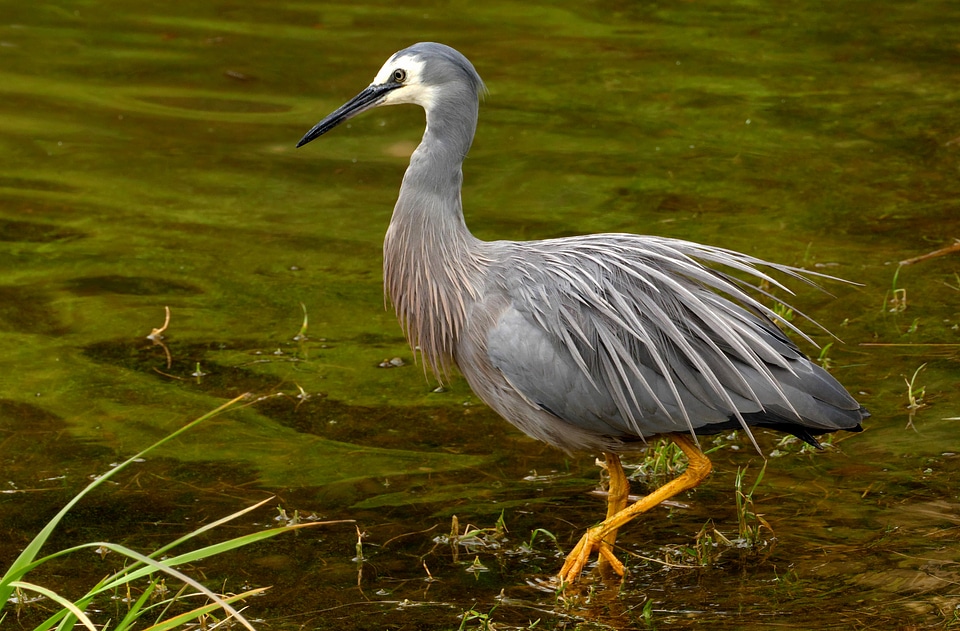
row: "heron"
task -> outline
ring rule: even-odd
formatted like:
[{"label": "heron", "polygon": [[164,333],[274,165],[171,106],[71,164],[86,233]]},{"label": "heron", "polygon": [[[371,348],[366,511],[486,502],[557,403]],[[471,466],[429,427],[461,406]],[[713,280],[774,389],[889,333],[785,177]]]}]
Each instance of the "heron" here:
[{"label": "heron", "polygon": [[[467,229],[461,204],[462,165],[473,141],[485,85],[471,62],[457,50],[439,43],[420,42],[391,55],[367,88],[312,127],[297,144],[299,148],[354,116],[380,106],[414,103],[426,111],[426,130],[407,167],[383,244],[384,287],[414,353],[442,384],[455,366],[481,400],[525,434],[565,451],[602,453],[609,479],[606,518],[587,529],[566,558],[558,576],[561,587],[576,582],[596,552],[600,569],[623,576],[626,568],[613,551],[618,530],[640,514],[701,483],[711,471],[711,462],[700,448],[698,437],[741,428],[759,450],[750,428],[761,427],[791,434],[819,448],[817,436],[839,430],[858,431],[869,414],[830,374],[806,356],[787,335],[788,330],[813,344],[813,340],[762,300],[789,306],[772,295],[772,288],[790,292],[781,276],[814,284],[819,274],[726,249],[672,238],[626,234],[598,234],[528,241],[481,241]],[[620,454],[641,449],[653,438],[666,438],[680,447],[688,463],[683,473],[632,504]]]}]

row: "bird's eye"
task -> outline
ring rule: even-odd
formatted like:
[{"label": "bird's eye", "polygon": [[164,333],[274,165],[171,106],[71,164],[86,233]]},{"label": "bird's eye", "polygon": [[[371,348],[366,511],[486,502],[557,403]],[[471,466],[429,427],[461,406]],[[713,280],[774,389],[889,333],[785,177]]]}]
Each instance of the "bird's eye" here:
[{"label": "bird's eye", "polygon": [[402,83],[406,80],[407,76],[406,71],[402,69],[396,69],[392,75],[392,79],[397,83]]}]

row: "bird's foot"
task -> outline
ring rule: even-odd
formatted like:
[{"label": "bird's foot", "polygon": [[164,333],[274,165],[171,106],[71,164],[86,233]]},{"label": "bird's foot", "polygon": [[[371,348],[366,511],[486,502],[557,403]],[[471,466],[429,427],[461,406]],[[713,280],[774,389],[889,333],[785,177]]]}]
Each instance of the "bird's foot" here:
[{"label": "bird's foot", "polygon": [[567,557],[558,576],[561,586],[569,585],[577,581],[590,558],[595,549],[616,575],[624,576],[625,568],[622,562],[613,554],[612,547],[604,541],[603,524],[587,530],[583,536]]}]

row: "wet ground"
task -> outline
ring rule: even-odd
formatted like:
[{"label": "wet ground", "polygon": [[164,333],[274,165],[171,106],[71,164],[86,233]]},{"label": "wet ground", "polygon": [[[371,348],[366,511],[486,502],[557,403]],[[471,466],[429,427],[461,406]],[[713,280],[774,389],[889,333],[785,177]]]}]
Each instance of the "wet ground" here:
[{"label": "wet ground", "polygon": [[[108,539],[145,551],[272,494],[271,506],[222,531],[222,538],[277,524],[278,507],[307,519],[356,520],[270,540],[191,569],[215,589],[273,586],[248,604],[247,615],[270,629],[475,629],[490,621],[499,629],[537,629],[716,628],[938,629],[960,627],[960,253],[897,264],[951,246],[960,235],[960,52],[954,32],[960,12],[954,3],[782,3],[438,5],[431,3],[181,3],[88,3],[6,6],[0,25],[0,564],[4,566],[89,478],[239,393],[255,392],[256,402],[201,425],[81,502],[57,531],[50,548]],[[479,403],[460,379],[439,390],[415,362],[391,313],[383,309],[379,249],[407,157],[420,136],[424,115],[413,107],[377,110],[298,151],[292,146],[317,120],[364,87],[389,54],[420,39],[448,42],[470,56],[490,89],[464,176],[467,222],[478,237],[527,239],[605,231],[652,233],[704,242],[850,279],[863,286],[826,283],[827,294],[800,286],[793,302],[841,338],[838,342],[807,325],[831,370],[873,413],[861,434],[838,435],[823,453],[803,450],[771,433],[758,436],[768,463],[752,508],[768,525],[753,548],[705,544],[704,535],[739,537],[734,480],[741,469],[751,485],[764,463],[742,435],[717,437],[714,474],[701,488],[632,523],[618,541],[630,572],[623,584],[593,579],[561,599],[546,584],[583,530],[602,515],[593,453],[568,457],[523,436]],[[119,560],[90,555],[43,567],[33,579],[74,595],[97,581]],[[3,628],[29,627],[43,616],[42,601],[3,621]],[[145,338],[163,323],[165,306],[172,313],[162,346]],[[652,482],[638,475],[635,493]]]}]

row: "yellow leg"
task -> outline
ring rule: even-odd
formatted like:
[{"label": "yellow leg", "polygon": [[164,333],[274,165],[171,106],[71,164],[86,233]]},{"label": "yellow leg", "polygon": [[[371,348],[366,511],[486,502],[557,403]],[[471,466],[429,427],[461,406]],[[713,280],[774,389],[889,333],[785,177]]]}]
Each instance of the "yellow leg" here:
[{"label": "yellow leg", "polygon": [[[605,462],[605,468],[608,474],[607,519],[611,518],[626,508],[629,495],[630,487],[619,458],[616,454],[604,452]],[[613,548],[616,542],[617,532],[615,528],[605,536],[600,544],[600,551],[599,568],[602,576],[610,576],[611,571],[621,576],[625,573],[622,563],[613,555]]]},{"label": "yellow leg", "polygon": [[[587,530],[583,537],[568,555],[558,577],[562,585],[575,582],[579,577],[591,554],[596,549],[615,571],[622,574],[623,566],[614,556],[608,542],[612,544],[608,539],[611,534],[615,537],[617,530],[641,513],[645,512],[677,494],[695,487],[710,473],[712,466],[709,460],[687,435],[675,434],[669,437],[686,455],[688,462],[687,468],[680,476],[665,484],[632,505],[625,508],[606,518],[602,523]],[[608,510],[612,506],[608,502]]]}]

